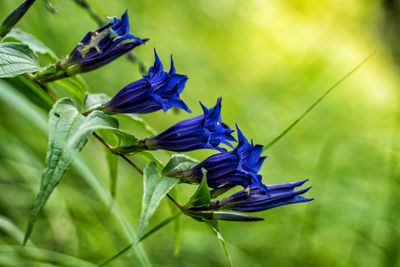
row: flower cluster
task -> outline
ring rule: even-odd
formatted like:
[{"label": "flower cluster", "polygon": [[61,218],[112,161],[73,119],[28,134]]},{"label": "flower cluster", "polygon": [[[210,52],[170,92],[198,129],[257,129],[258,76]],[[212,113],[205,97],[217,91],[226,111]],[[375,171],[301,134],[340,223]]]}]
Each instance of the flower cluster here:
[{"label": "flower cluster", "polygon": [[[221,119],[222,99],[218,98],[216,105],[209,109],[201,103],[203,114],[181,121],[155,136],[143,139],[126,147],[117,147],[112,151],[119,154],[134,153],[146,150],[156,150],[160,149],[178,152],[185,152],[202,149],[211,149],[219,151],[194,167],[167,175],[180,178],[182,182],[200,184],[205,173],[207,186],[213,189],[210,196],[214,198],[236,186],[240,186],[244,189],[221,200],[215,200],[196,208],[195,212],[201,211],[203,215],[212,212],[218,219],[241,220],[255,220],[259,218],[242,215],[235,215],[218,210],[228,210],[242,212],[257,212],[288,204],[310,201],[313,199],[300,196],[311,188],[296,190],[295,188],[303,185],[307,180],[297,182],[274,185],[264,185],[259,171],[266,157],[261,156],[264,146],[250,143],[236,124],[238,141],[232,136],[233,130]],[[131,83],[120,90],[111,100],[99,107],[104,112],[109,114],[124,113],[130,113],[143,114],[163,110],[164,113],[171,108],[179,108],[191,113],[190,109],[180,98],[188,79],[186,75],[177,73],[171,56],[170,70],[166,72],[160,59],[154,49],[155,60],[154,64],[142,78]],[[58,62],[56,72],[37,76],[38,81],[45,82],[50,81],[82,72],[90,71],[105,65],[139,45],[143,44],[149,39],[140,39],[130,33],[127,11],[120,18],[109,18],[110,23],[93,32],[89,32],[68,56]],[[237,142],[237,147],[232,146],[231,142]],[[228,151],[229,146],[232,150]]]},{"label": "flower cluster", "polygon": [[[238,145],[232,150],[228,151],[223,145],[233,148],[231,143],[237,140],[232,136],[233,130],[223,122],[221,117],[222,99],[218,97],[217,104],[209,109],[200,102],[203,114],[181,121],[155,136],[138,141],[137,144],[127,147],[115,148],[114,153],[134,153],[146,150],[156,150],[160,149],[178,152],[186,152],[201,149],[211,149],[220,151],[192,168],[187,170],[169,174],[169,176],[177,177],[187,183],[200,183],[203,176],[203,170],[206,170],[207,185],[216,192],[225,192],[236,186],[242,186],[243,190],[220,201],[211,202],[203,208],[210,210],[230,210],[242,212],[251,212],[260,211],[287,204],[313,200],[301,197],[309,188],[295,191],[295,187],[301,186],[305,181],[293,183],[276,185],[263,185],[262,177],[259,172],[266,157],[261,156],[263,149],[262,145],[254,145],[253,141],[249,142],[237,125]],[[180,95],[183,91],[188,79],[187,75],[177,74],[172,58],[169,72],[165,72],[161,61],[154,49],[155,59],[154,64],[142,78],[129,84],[122,89],[107,103],[100,108],[108,114],[123,113],[133,113],[142,114],[161,110],[165,112],[172,107],[179,108],[191,113],[187,105],[180,99]],[[128,31],[118,32],[122,34]]]}]

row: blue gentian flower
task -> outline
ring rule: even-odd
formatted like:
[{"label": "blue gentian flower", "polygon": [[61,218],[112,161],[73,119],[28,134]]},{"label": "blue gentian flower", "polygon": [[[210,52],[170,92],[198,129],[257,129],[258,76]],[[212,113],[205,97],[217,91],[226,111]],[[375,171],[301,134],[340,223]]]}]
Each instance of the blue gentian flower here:
[{"label": "blue gentian flower", "polygon": [[261,157],[263,146],[261,145],[254,145],[248,141],[241,131],[237,125],[238,144],[234,150],[219,153],[209,157],[190,170],[185,171],[177,175],[181,177],[193,177],[188,181],[199,183],[203,177],[202,170],[203,168],[207,170],[206,177],[208,186],[212,188],[217,188],[224,185],[239,185],[245,187],[245,188],[252,184],[257,184],[261,186],[261,177],[258,173],[266,157]]},{"label": "blue gentian flower", "polygon": [[179,152],[184,152],[202,149],[215,149],[221,151],[226,151],[226,149],[219,146],[222,143],[232,146],[228,141],[236,141],[234,137],[230,134],[235,131],[231,129],[221,121],[221,98],[219,98],[215,107],[208,109],[200,102],[204,112],[204,114],[179,122],[158,135],[148,139],[140,140],[138,144],[130,148],[125,148],[121,151],[117,150],[114,152],[125,153],[131,153],[146,150],[154,150],[161,149]]},{"label": "blue gentian flower", "polygon": [[[110,23],[93,32],[89,32],[65,60],[65,61],[61,63],[63,68],[67,68],[69,74],[72,72],[87,72],[98,68],[110,62],[133,49],[135,47],[144,43],[148,39],[141,39],[131,34],[129,30],[129,21],[127,11],[122,15],[121,20],[115,17],[109,18]],[[121,43],[126,40],[135,40],[124,43]]]},{"label": "blue gentian flower", "polygon": [[298,182],[273,185],[267,185],[266,189],[255,185],[250,188],[250,192],[243,190],[236,193],[220,201],[219,206],[224,209],[242,212],[256,212],[265,210],[284,205],[302,202],[305,202],[313,200],[313,198],[305,198],[300,195],[308,191],[311,187],[310,187],[296,191],[293,189],[302,185],[308,180],[298,181]]},{"label": "blue gentian flower", "polygon": [[141,39],[131,34],[129,30],[129,21],[127,11],[122,15],[121,20],[115,17],[109,18],[110,22],[106,25],[93,32],[88,32],[82,40],[73,50],[70,54],[56,63],[56,71],[53,73],[43,72],[45,73],[38,73],[35,79],[40,82],[48,82],[81,73],[93,70],[103,66],[133,49],[135,47],[145,43],[149,39]]},{"label": "blue gentian flower", "polygon": [[132,83],[126,86],[114,96],[114,98],[103,106],[102,110],[108,113],[135,113],[140,114],[153,112],[161,109],[165,112],[172,107],[180,108],[188,112],[191,112],[187,105],[178,97],[182,92],[188,79],[187,75],[177,74],[174,65],[173,60],[171,55],[171,66],[169,72],[163,71],[163,66],[155,50],[155,61],[154,66],[150,67],[148,74],[143,76],[143,78]]}]

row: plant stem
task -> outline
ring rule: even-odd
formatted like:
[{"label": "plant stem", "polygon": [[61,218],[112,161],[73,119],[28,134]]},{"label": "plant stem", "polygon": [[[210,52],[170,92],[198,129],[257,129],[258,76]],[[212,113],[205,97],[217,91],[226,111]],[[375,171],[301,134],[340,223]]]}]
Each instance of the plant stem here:
[{"label": "plant stem", "polygon": [[38,81],[36,81],[34,80],[34,76],[30,73],[26,72],[25,75],[33,81],[42,88],[42,90],[46,93],[55,101],[57,101],[57,97],[42,83]]},{"label": "plant stem", "polygon": [[183,209],[182,205],[181,205],[178,203],[177,202],[171,195],[167,193],[167,197],[182,211],[184,211],[181,209]]},{"label": "plant stem", "polygon": [[133,246],[133,243],[130,244],[116,254],[104,262],[98,265],[100,267],[105,265],[109,263],[127,251]]},{"label": "plant stem", "polygon": [[314,103],[310,106],[292,123],[281,133],[271,141],[263,148],[263,152],[265,151],[277,142],[284,136],[302,119],[318,104],[334,89],[350,76],[369,60],[369,59],[374,55],[375,51],[368,56],[358,65],[345,75],[333,85],[324,92]]},{"label": "plant stem", "polygon": [[116,154],[119,155],[121,157],[128,163],[133,167],[142,175],[143,175],[143,171],[135,164],[128,158],[123,154],[119,153]]},{"label": "plant stem", "polygon": [[[183,213],[179,213],[172,215],[166,219],[150,230],[139,239],[139,242],[143,241],[145,239],[158,230],[167,225],[171,222],[178,218]],[[109,263],[126,252],[127,251],[134,246],[135,243],[131,243],[121,250],[116,254],[99,265],[99,266],[103,266]]]},{"label": "plant stem", "polygon": [[[124,154],[120,153],[114,153],[111,145],[107,143],[104,139],[94,132],[93,131],[93,136],[101,143],[105,146],[112,152],[116,155],[120,156],[122,158],[134,168],[142,175],[143,175],[143,171],[134,163],[127,157]],[[57,97],[43,84],[39,82],[36,80],[31,80],[40,86],[54,101],[57,101]],[[182,210],[182,206],[178,203],[176,201],[171,195],[167,194],[167,197],[181,210]],[[32,79],[32,74],[28,73],[26,73],[27,76]],[[83,114],[85,116],[89,114]]]}]

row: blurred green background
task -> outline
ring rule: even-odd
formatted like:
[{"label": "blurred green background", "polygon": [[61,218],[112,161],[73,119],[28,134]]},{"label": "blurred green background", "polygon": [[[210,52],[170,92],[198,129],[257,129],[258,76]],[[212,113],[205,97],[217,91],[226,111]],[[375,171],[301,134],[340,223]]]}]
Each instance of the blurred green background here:
[{"label": "blurred green background", "polygon": [[[182,97],[196,115],[201,113],[199,99],[208,106],[214,105],[218,96],[223,97],[223,120],[232,127],[237,123],[248,138],[253,138],[255,143],[265,145],[285,129],[328,88],[375,50],[373,58],[342,84],[282,139],[265,152],[268,157],[261,171],[265,184],[276,184],[309,178],[313,188],[305,196],[316,198],[313,202],[286,206],[255,214],[266,221],[250,223],[221,222],[220,226],[235,266],[400,266],[400,222],[399,115],[400,3],[394,0],[378,1],[310,1],[288,0],[284,1],[184,0],[166,1],[90,0],[92,7],[99,15],[120,16],[128,7],[132,34],[151,39],[146,45],[136,48],[134,52],[148,68],[154,63],[153,48],[157,49],[166,69],[169,69],[169,55],[173,54],[177,71],[190,77]],[[82,153],[87,164],[75,164],[63,179],[40,216],[31,238],[37,247],[66,254],[92,262],[99,263],[128,244],[129,240],[118,219],[84,177],[96,175],[107,189],[109,182],[103,147],[92,138]],[[31,105],[35,113],[11,99],[1,97],[0,151],[0,245],[18,245],[12,235],[25,230],[29,213],[39,187],[47,146],[47,138],[38,120],[46,121],[46,112]],[[178,256],[174,255],[174,237],[172,224],[145,240],[141,252],[146,254],[154,266],[227,266],[216,236],[206,226],[188,217],[181,216],[181,250]],[[87,32],[99,28],[86,12],[71,0],[52,0],[59,15],[52,15],[45,7],[45,1],[38,0],[17,27],[38,37],[60,57],[68,54]],[[105,92],[113,96],[123,86],[141,77],[138,65],[123,57],[104,67],[83,75],[93,92]],[[142,193],[141,177],[121,160],[116,203],[133,230],[137,227]],[[193,115],[169,111],[165,115],[160,111],[143,117],[158,131]],[[135,266],[140,264],[136,254],[131,252],[114,262],[111,266]],[[0,20],[4,18],[22,1],[0,0]],[[163,200],[152,221],[152,226],[170,215],[167,200]],[[184,203],[196,187],[180,184],[178,201]],[[200,151],[188,154],[200,160],[216,152]],[[144,137],[144,133],[125,121],[123,128]],[[146,162],[133,155],[133,160],[143,167]],[[160,153],[160,157],[166,161],[168,155]]]}]

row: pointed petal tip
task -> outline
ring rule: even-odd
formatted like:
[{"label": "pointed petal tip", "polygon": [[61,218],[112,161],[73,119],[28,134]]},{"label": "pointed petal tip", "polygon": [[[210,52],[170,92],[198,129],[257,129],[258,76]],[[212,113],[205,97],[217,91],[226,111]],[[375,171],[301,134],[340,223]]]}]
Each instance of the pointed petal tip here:
[{"label": "pointed petal tip", "polygon": [[169,74],[175,74],[176,72],[175,66],[174,63],[172,54],[171,53],[170,60],[171,62],[170,67]]},{"label": "pointed petal tip", "polygon": [[217,105],[220,106],[221,106],[222,98],[223,97],[218,97],[217,100]]},{"label": "pointed petal tip", "polygon": [[296,195],[304,194],[305,193],[309,191],[312,187],[311,185],[310,187],[309,187],[295,191]]},{"label": "pointed petal tip", "polygon": [[203,110],[203,111],[205,115],[208,111],[208,108],[200,101],[199,102]]},{"label": "pointed petal tip", "polygon": [[300,186],[307,182],[308,180],[309,182],[309,179],[306,179],[302,180],[298,182],[297,181],[298,185],[295,186]]}]

